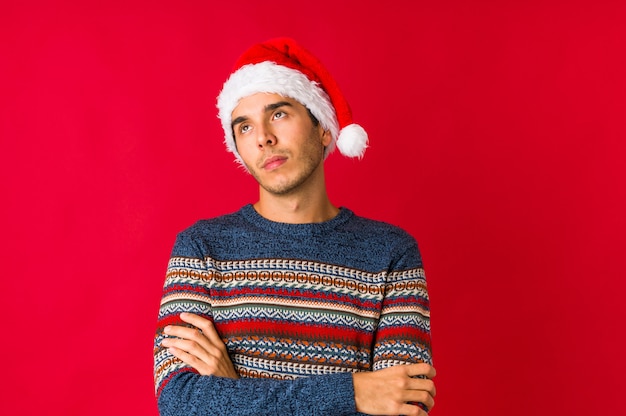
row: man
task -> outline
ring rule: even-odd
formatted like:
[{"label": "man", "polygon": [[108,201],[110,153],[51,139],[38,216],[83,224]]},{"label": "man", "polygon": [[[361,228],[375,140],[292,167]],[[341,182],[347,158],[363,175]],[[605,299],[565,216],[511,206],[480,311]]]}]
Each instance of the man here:
[{"label": "man", "polygon": [[360,413],[380,415],[424,415],[434,404],[435,388],[431,378],[436,374],[431,364],[429,306],[422,264],[415,239],[397,227],[359,217],[347,208],[335,208],[326,194],[323,160],[337,146],[344,156],[362,157],[368,138],[363,128],[353,123],[349,107],[329,73],[314,56],[290,39],[277,39],[252,47],[240,59],[217,100],[227,148],[259,183],[259,201],[232,214],[199,222],[178,235],[168,267],[155,340],[155,385],[161,415],[352,415]]}]

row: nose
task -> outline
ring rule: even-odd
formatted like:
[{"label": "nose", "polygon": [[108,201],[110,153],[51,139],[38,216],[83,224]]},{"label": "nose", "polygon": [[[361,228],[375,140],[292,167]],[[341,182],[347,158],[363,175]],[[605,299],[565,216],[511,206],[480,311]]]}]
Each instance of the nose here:
[{"label": "nose", "polygon": [[264,123],[257,128],[257,144],[260,149],[266,146],[272,146],[276,144],[277,140],[272,128],[269,123]]}]

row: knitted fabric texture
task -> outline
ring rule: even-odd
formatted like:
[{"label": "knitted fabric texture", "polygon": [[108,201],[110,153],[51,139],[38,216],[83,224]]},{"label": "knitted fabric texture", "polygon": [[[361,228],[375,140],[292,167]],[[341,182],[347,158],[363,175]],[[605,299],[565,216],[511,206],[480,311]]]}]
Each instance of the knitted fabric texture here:
[{"label": "knitted fabric texture", "polygon": [[[431,363],[429,302],[421,259],[415,240],[401,229],[391,225],[359,217],[345,207],[330,221],[312,224],[288,224],[269,221],[258,214],[250,204],[235,213],[197,223],[178,235],[168,267],[158,320],[154,352],[155,387],[161,415],[229,414],[356,415],[351,372],[376,370],[400,364],[423,362]],[[237,380],[203,376],[171,355],[160,345],[166,324],[183,324],[178,316],[184,311],[199,314],[213,321],[241,378]]]}]

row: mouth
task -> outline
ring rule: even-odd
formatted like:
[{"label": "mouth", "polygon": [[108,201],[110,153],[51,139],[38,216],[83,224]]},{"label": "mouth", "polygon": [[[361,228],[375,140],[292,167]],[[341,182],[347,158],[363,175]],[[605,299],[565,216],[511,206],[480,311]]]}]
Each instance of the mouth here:
[{"label": "mouth", "polygon": [[262,168],[266,170],[273,170],[279,167],[286,162],[287,158],[283,156],[272,156],[266,159],[265,159],[263,163],[262,164]]}]

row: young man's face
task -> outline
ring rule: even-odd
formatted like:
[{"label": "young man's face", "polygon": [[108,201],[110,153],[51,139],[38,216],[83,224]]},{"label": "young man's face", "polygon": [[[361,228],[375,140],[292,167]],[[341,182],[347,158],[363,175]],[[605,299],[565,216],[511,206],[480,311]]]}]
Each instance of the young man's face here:
[{"label": "young man's face", "polygon": [[321,173],[323,166],[324,149],[331,141],[330,133],[324,131],[320,125],[314,125],[307,109],[297,101],[275,94],[257,93],[240,100],[232,113],[232,126],[237,149],[245,165],[263,189],[273,194],[284,195],[296,190],[306,183],[318,177],[324,179]]}]

